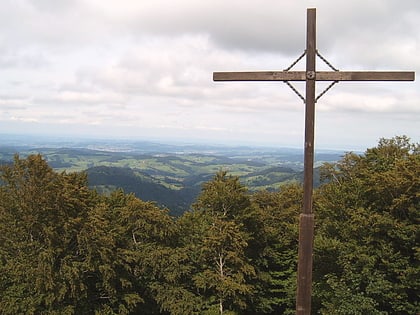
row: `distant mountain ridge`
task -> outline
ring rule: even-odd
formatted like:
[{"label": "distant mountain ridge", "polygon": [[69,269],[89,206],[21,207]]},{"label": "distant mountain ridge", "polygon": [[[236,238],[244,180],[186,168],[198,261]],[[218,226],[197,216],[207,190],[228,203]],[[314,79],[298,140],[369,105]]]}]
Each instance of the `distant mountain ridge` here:
[{"label": "distant mountain ridge", "polygon": [[[98,192],[106,194],[116,189],[121,189],[126,193],[132,193],[142,200],[156,202],[158,206],[168,208],[173,215],[180,215],[189,209],[191,205],[199,194],[203,183],[211,180],[214,174],[204,174],[187,176],[182,182],[182,188],[178,189],[170,189],[161,184],[155,182],[154,178],[145,172],[121,167],[96,166],[88,169],[87,171],[89,186],[97,190]],[[241,180],[251,191],[261,189],[273,190],[272,185],[280,185],[283,183],[292,181],[299,182],[303,181],[303,174],[290,168],[282,167],[275,167],[252,173],[241,177]],[[319,169],[315,169],[315,178],[314,185],[319,186]]]},{"label": "distant mountain ridge", "polygon": [[[13,155],[17,153],[23,157],[32,154],[41,154],[53,169],[66,172],[81,171],[86,171],[90,186],[103,193],[108,193],[115,189],[121,188],[127,193],[133,193],[138,197],[146,201],[155,201],[159,206],[169,208],[173,214],[179,214],[188,209],[199,193],[203,183],[209,181],[219,170],[227,170],[230,174],[238,176],[243,184],[251,191],[263,189],[276,190],[285,183],[292,182],[301,182],[303,178],[303,150],[288,148],[247,147],[243,146],[237,147],[185,144],[181,145],[144,142],[102,141],[66,142],[61,146],[57,142],[43,144],[39,141],[0,145],[0,159],[7,163],[13,159]],[[340,151],[323,151],[315,153],[316,165],[318,166],[325,162],[333,162],[339,160],[344,153]],[[315,185],[319,185],[319,178],[317,169],[315,169]]]},{"label": "distant mountain ridge", "polygon": [[127,193],[133,193],[139,198],[145,201],[155,201],[160,207],[164,207],[170,209],[172,214],[179,215],[186,210],[192,202],[199,190],[189,194],[182,189],[178,190],[170,189],[160,184],[154,182],[152,178],[145,173],[133,170],[129,168],[117,167],[98,166],[87,169],[87,173],[89,186],[96,189],[99,193],[108,193],[113,190],[120,189]]}]

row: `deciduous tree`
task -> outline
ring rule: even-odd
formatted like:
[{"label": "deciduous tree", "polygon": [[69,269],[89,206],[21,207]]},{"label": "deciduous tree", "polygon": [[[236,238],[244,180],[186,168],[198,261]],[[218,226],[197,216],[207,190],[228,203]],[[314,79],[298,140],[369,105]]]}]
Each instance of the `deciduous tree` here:
[{"label": "deciduous tree", "polygon": [[327,166],[326,173],[329,182],[318,191],[316,206],[317,219],[314,275],[316,283],[314,307],[324,314],[416,314],[420,312],[418,293],[420,289],[419,243],[420,237],[418,226],[420,209],[420,164],[419,145],[410,143],[408,137],[397,137],[390,139],[381,139],[377,147],[368,150],[362,155],[348,153],[338,164]]}]

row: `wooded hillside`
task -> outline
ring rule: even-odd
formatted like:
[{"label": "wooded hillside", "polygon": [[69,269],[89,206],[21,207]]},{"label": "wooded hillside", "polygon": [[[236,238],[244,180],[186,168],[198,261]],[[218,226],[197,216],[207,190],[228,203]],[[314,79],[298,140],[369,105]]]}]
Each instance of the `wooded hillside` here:
[{"label": "wooded hillside", "polygon": [[[203,185],[201,192],[192,207],[176,218],[154,204],[118,190],[103,196],[88,187],[86,172],[70,173],[54,171],[41,155],[31,155],[25,158],[16,156],[13,163],[0,168],[0,314],[166,314],[177,315],[200,314],[294,314],[296,276],[298,217],[301,208],[302,190],[298,184],[285,185],[278,191],[249,192],[237,177],[221,171]],[[360,155],[350,153],[337,163],[323,165],[322,173],[325,183],[315,191],[316,234],[315,241],[313,314],[420,314],[419,296],[420,288],[420,233],[418,228],[420,209],[420,147],[404,136],[391,139],[381,139],[377,146]]]}]

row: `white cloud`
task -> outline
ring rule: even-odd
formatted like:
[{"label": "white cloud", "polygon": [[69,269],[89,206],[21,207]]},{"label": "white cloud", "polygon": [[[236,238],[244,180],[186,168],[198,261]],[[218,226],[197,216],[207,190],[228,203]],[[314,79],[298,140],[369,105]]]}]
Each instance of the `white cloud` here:
[{"label": "white cloud", "polygon": [[[226,1],[222,0],[206,1],[178,0],[170,1],[100,0],[4,0],[0,5],[0,118],[3,122],[0,131],[5,132],[11,125],[7,121],[36,122],[55,133],[64,129],[99,133],[152,135],[186,137],[190,136],[210,138],[273,142],[301,142],[303,121],[303,103],[284,83],[242,82],[212,83],[212,71],[283,70],[305,49],[306,6],[317,6],[318,48],[325,57],[341,70],[419,70],[420,16],[420,2],[413,0],[366,1],[358,0],[340,3],[332,0],[296,1]],[[317,107],[323,126],[318,126],[323,143],[339,142],[340,137],[355,139],[347,141],[363,142],[367,134],[388,133],[391,119],[394,130],[418,139],[420,135],[416,124],[420,119],[420,86],[416,83],[340,83],[319,100]],[[375,120],[374,129],[357,122],[364,114]],[[344,116],[350,118],[340,125],[334,123]],[[322,117],[337,119],[328,124]],[[57,122],[68,126],[63,128],[55,126]],[[304,86],[296,84],[303,94]],[[305,68],[302,61],[296,68]],[[350,132],[356,126],[360,132]]]}]

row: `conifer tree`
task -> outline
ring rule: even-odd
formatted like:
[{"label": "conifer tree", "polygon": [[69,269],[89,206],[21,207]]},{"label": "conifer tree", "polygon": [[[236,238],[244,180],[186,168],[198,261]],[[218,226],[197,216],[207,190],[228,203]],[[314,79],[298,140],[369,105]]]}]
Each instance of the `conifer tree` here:
[{"label": "conifer tree", "polygon": [[0,176],[2,184],[0,190],[0,308],[3,314],[37,314],[41,313],[58,314],[73,314],[79,307],[83,308],[85,290],[79,265],[82,259],[77,242],[78,234],[85,220],[88,208],[93,204],[95,196],[87,187],[86,176],[82,174],[55,173],[40,155],[30,155],[25,160],[16,155],[12,165],[1,166]]},{"label": "conifer tree", "polygon": [[257,271],[257,280],[254,284],[257,290],[254,299],[253,308],[250,309],[248,314],[295,314],[296,277],[298,244],[298,218],[302,205],[302,186],[295,184],[289,184],[281,187],[279,191],[274,192],[262,191],[256,193],[252,196],[252,200],[258,210],[257,217],[259,221],[258,234],[254,235],[253,241],[259,250],[258,256],[253,256],[253,264]]}]

